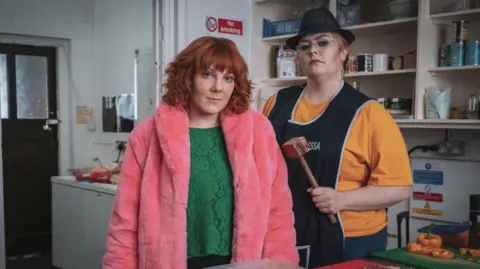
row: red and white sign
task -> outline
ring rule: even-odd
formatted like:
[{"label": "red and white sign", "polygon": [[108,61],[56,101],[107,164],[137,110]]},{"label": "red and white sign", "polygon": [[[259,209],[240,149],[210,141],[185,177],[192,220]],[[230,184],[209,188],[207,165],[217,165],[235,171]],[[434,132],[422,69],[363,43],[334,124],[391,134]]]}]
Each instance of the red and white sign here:
[{"label": "red and white sign", "polygon": [[438,202],[442,203],[443,201],[443,195],[439,193],[432,193],[420,192],[414,191],[413,194],[413,200],[420,200],[427,201]]},{"label": "red and white sign", "polygon": [[206,20],[206,27],[209,32],[216,32],[218,26],[216,18],[212,17],[207,17]]},{"label": "red and white sign", "polygon": [[241,21],[226,19],[222,18],[218,18],[218,32],[220,33],[238,35],[243,35],[243,22]]}]

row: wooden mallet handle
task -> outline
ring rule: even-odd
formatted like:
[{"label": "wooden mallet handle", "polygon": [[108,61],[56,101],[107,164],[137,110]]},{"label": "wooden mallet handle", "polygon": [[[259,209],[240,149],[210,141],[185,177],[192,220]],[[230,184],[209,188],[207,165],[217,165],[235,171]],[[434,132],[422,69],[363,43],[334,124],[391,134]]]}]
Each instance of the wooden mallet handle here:
[{"label": "wooden mallet handle", "polygon": [[[306,161],[303,156],[300,156],[299,159],[308,177],[311,184],[314,188],[318,188],[319,186],[308,165]],[[337,221],[337,220],[333,214],[328,214],[327,216],[331,224],[335,224]]]},{"label": "wooden mallet handle", "polygon": [[[291,139],[282,145],[284,151],[288,158],[299,159],[304,169],[311,184],[314,188],[318,188],[319,186],[307,163],[304,158],[303,155],[310,151],[310,148],[307,141],[304,137],[296,137]],[[337,220],[333,214],[328,214],[327,216],[329,220],[332,224],[336,224]]]}]

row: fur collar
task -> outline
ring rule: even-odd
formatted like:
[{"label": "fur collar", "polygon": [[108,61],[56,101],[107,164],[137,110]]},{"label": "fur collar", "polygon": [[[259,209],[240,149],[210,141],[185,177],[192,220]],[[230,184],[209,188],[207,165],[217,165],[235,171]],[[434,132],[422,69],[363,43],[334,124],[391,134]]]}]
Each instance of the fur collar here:
[{"label": "fur collar", "polygon": [[[174,184],[177,190],[187,188],[190,176],[190,151],[189,122],[188,115],[182,107],[174,107],[162,102],[156,112],[155,119],[156,132],[163,152],[166,160],[167,165],[171,172],[174,179]],[[249,110],[241,114],[226,113],[221,115],[221,125],[225,138],[229,158],[233,172],[234,178],[234,183],[236,188],[241,183],[240,179],[246,171],[242,168],[249,158],[253,158],[252,154],[253,140],[253,122],[252,111]],[[185,204],[187,200],[186,193],[178,193],[181,202]]]}]

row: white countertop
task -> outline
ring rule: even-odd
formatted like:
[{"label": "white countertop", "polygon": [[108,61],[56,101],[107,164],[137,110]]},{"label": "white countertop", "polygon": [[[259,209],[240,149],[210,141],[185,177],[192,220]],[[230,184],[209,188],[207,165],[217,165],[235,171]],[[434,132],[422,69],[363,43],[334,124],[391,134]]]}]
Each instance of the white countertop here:
[{"label": "white countertop", "polygon": [[107,194],[114,195],[116,194],[117,186],[118,185],[111,184],[93,183],[77,181],[74,176],[56,176],[51,178],[52,183],[64,185],[92,191],[99,192]]}]

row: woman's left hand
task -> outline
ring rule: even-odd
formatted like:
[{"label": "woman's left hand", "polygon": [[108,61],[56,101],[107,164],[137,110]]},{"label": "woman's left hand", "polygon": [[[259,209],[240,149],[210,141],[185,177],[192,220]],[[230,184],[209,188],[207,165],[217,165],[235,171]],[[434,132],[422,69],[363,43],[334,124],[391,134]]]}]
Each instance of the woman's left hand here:
[{"label": "woman's left hand", "polygon": [[311,188],[307,191],[312,195],[312,199],[319,211],[326,214],[335,214],[342,210],[343,210],[343,204],[342,197],[340,193],[331,188],[323,187],[316,188]]}]

